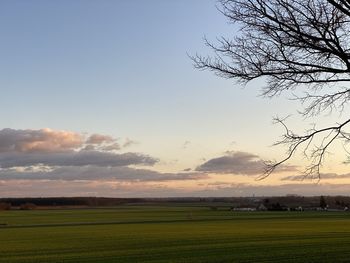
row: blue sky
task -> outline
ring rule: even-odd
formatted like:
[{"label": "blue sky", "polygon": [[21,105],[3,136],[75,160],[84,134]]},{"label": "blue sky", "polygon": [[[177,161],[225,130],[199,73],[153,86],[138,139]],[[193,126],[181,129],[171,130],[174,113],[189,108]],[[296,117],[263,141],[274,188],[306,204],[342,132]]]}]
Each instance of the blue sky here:
[{"label": "blue sky", "polygon": [[[269,147],[283,131],[271,124],[272,117],[278,113],[283,116],[296,111],[297,105],[283,97],[268,101],[258,97],[262,81],[251,83],[244,89],[230,80],[221,79],[210,72],[201,72],[195,69],[188,55],[211,53],[204,45],[203,36],[213,41],[220,36],[234,36],[237,32],[236,26],[228,24],[223,16],[216,8],[216,1],[211,0],[143,1],[87,1],[15,1],[0,2],[0,82],[1,92],[0,115],[2,128],[11,128],[16,135],[19,130],[39,130],[49,128],[54,131],[70,131],[81,134],[103,134],[120,139],[120,143],[129,139],[135,142],[130,148],[121,151],[141,152],[156,158],[160,161],[150,169],[154,171],[175,173],[187,168],[193,170],[203,162],[224,155],[227,151],[248,152],[264,158],[278,158],[284,150]],[[231,183],[238,178],[226,175],[211,178],[211,182],[218,181]],[[189,183],[178,181],[173,187],[175,196],[177,187],[181,189]],[[37,187],[28,188],[28,194],[39,195]],[[241,175],[237,180],[247,183],[255,179],[245,180]],[[152,188],[149,188],[147,194],[152,195]],[[192,187],[200,183],[192,181]],[[10,196],[16,190],[8,190]],[[9,189],[7,180],[3,185]],[[74,194],[74,190],[63,194]]]},{"label": "blue sky", "polygon": [[[224,89],[232,84],[220,80],[210,74],[203,74],[195,70],[186,53],[205,52],[202,39],[204,35],[214,38],[224,28],[230,29],[215,7],[215,1],[38,1],[10,1],[2,3],[1,12],[1,81],[3,102],[2,107],[4,125],[20,127],[47,127],[86,130],[96,129],[111,132],[129,131],[140,125],[151,126],[160,121],[170,124],[173,119],[186,119],[184,125],[188,124],[204,114],[222,115],[222,99],[227,98],[225,107],[232,107],[241,101],[232,96],[232,90]],[[15,111],[7,111],[11,107],[15,107]],[[29,119],[28,116],[37,117]]]}]

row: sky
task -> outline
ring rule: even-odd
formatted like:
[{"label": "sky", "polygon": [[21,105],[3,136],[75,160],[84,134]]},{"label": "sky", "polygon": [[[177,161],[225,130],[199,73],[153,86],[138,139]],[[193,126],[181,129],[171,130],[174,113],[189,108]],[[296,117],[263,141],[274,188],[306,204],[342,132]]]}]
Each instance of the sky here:
[{"label": "sky", "polygon": [[[124,197],[214,196],[347,194],[350,184],[350,174],[346,165],[342,164],[347,157],[341,153],[341,147],[337,145],[323,168],[323,178],[320,182],[300,180],[300,168],[304,161],[300,158],[288,163],[265,180],[256,180],[263,170],[263,160],[278,159],[285,154],[285,148],[271,146],[284,133],[282,128],[272,124],[273,117],[290,115],[289,124],[299,130],[309,127],[310,120],[305,121],[296,115],[301,106],[284,94],[275,99],[263,99],[259,92],[264,85],[263,80],[254,81],[244,87],[230,80],[220,78],[212,73],[195,69],[189,56],[197,54],[210,54],[210,50],[204,45],[204,36],[212,41],[221,36],[234,37],[238,32],[238,26],[228,23],[218,10],[216,0],[206,0],[92,1],[88,0],[39,1],[0,1],[0,101],[0,197],[31,196],[99,196]],[[335,122],[341,116],[324,116],[320,123]]]}]

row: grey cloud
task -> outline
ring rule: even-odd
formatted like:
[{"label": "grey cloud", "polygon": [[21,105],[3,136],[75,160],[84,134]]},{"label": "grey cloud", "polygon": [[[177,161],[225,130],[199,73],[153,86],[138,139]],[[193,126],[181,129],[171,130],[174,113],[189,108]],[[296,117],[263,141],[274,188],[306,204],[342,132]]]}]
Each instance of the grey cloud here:
[{"label": "grey cloud", "polygon": [[[211,173],[233,174],[246,175],[257,175],[263,173],[265,165],[258,155],[256,155],[251,153],[236,151],[237,152],[227,151],[224,156],[219,157],[211,159],[202,164],[196,168],[196,171],[201,171]],[[279,171],[294,171],[296,167],[284,165],[279,167]]]},{"label": "grey cloud", "polygon": [[117,143],[112,143],[114,144],[107,145],[103,147],[102,146],[102,150],[106,151],[110,151],[119,150],[121,149],[120,145]]},{"label": "grey cloud", "polygon": [[92,151],[96,150],[96,147],[93,145],[89,144],[90,145],[87,145],[81,150]]},{"label": "grey cloud", "polygon": [[250,153],[242,152],[227,152],[225,156],[220,157],[211,159],[202,164],[195,169],[198,171],[217,173],[238,174],[251,175],[255,175],[261,173],[263,170],[264,164],[262,160],[260,160],[258,156]]},{"label": "grey cloud", "polygon": [[69,166],[67,167],[61,167],[48,171],[30,171],[26,170],[22,171],[18,171],[14,169],[6,169],[0,170],[0,180],[58,180],[71,181],[81,180],[83,181],[88,180],[95,181],[93,180],[125,181],[163,181],[186,180],[193,180],[204,179],[208,177],[207,175],[198,173],[162,173],[145,169],[138,169],[127,167],[99,167],[93,166],[75,167]]},{"label": "grey cloud", "polygon": [[[325,174],[320,174],[320,178],[319,179],[346,179],[350,178],[350,173],[345,174],[327,173],[323,173]],[[311,180],[315,180],[315,178],[309,178],[305,177],[305,175],[291,175],[293,176],[288,176],[281,178],[281,181],[296,181]],[[317,179],[319,178],[316,178]]]},{"label": "grey cloud", "polygon": [[24,166],[44,165],[49,166],[84,166],[88,165],[117,167],[117,166],[140,165],[152,165],[159,161],[158,160],[150,156],[138,153],[128,153],[118,154],[106,152],[94,151],[86,151],[82,150],[77,152],[73,151],[69,152],[55,153],[46,154],[42,153],[4,153],[0,154],[0,167],[5,168]]}]

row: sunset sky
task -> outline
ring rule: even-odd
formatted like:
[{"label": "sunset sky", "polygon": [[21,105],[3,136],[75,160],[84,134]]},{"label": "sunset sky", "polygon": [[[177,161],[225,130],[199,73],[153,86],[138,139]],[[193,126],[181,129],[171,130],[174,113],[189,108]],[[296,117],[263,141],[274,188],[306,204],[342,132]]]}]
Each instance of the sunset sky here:
[{"label": "sunset sky", "polygon": [[349,166],[344,164],[346,156],[341,145],[335,145],[322,170],[323,178],[319,181],[299,180],[305,161],[297,157],[262,182],[255,179],[263,172],[262,160],[279,159],[285,154],[285,148],[271,146],[283,133],[282,127],[271,124],[273,117],[291,115],[287,123],[297,131],[304,131],[314,121],[320,126],[343,120],[348,112],[306,120],[296,115],[302,105],[288,99],[291,94],[285,94],[273,99],[262,98],[259,92],[264,84],[263,80],[254,81],[245,87],[236,84],[233,80],[223,79],[210,72],[196,70],[189,56],[197,54],[210,54],[210,50],[204,45],[204,36],[212,41],[221,36],[233,37],[238,33],[236,25],[228,24],[213,0],[88,1],[33,1],[15,0],[0,2],[0,87],[1,92],[0,115],[0,197],[25,196],[102,196],[125,197],[212,196],[348,194],[350,184]]}]

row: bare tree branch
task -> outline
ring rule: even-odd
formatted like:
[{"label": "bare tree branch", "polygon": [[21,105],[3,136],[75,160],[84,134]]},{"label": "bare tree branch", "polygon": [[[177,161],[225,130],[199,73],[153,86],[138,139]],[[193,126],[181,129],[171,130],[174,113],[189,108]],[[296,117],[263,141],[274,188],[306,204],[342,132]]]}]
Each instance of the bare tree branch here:
[{"label": "bare tree branch", "polygon": [[[281,124],[285,129],[285,133],[280,141],[276,142],[275,145],[287,145],[287,150],[286,157],[278,162],[266,162],[266,168],[263,174],[260,178],[265,178],[271,174],[279,165],[291,159],[299,148],[302,148],[305,157],[310,160],[310,164],[304,171],[305,176],[313,178],[316,177],[320,178],[320,169],[321,167],[328,149],[335,140],[349,140],[348,134],[345,130],[346,126],[350,124],[350,119],[347,120],[339,124],[321,129],[317,129],[313,128],[308,130],[304,135],[299,135],[292,132],[286,125],[284,120],[279,118],[275,118],[275,122]],[[316,143],[311,146],[312,143]]]},{"label": "bare tree branch", "polygon": [[[305,108],[300,112],[304,117],[316,116],[324,112],[343,111],[350,99],[350,87],[340,86],[350,83],[350,0],[344,0],[221,0],[221,12],[231,22],[238,24],[240,28],[239,34],[231,39],[222,37],[218,39],[216,45],[205,39],[206,45],[214,52],[215,56],[205,56],[197,55],[192,58],[197,69],[204,70],[209,70],[222,77],[235,80],[243,84],[255,79],[263,77],[266,81],[266,85],[261,92],[263,96],[272,97],[289,90],[303,91],[303,95],[295,95],[294,99],[300,101]],[[291,159],[300,148],[310,164],[305,171],[305,176],[318,177],[326,154],[331,145],[338,140],[349,141],[350,135],[344,130],[350,119],[342,123],[319,129],[314,128],[306,131],[304,135],[298,135],[292,132],[286,125],[284,120],[278,118],[274,120],[285,128],[285,136],[276,145],[285,145],[287,149],[286,157],[278,162],[268,162],[262,179],[274,172],[275,168]]]}]

